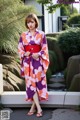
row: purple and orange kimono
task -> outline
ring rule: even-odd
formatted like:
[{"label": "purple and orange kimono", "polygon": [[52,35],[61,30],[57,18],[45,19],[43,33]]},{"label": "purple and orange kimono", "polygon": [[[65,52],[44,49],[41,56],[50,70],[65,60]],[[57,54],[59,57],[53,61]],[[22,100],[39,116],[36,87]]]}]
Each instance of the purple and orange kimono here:
[{"label": "purple and orange kimono", "polygon": [[[37,92],[39,97],[39,100],[48,100],[47,84],[46,78],[46,74],[49,64],[49,60],[48,49],[47,42],[44,32],[36,29],[36,33],[33,37],[29,31],[25,32],[24,32],[21,34],[18,46],[18,52],[20,57],[21,67],[21,76],[24,77],[25,77],[26,91],[26,100],[31,101],[33,100],[33,94],[34,96],[35,92]],[[35,59],[32,57],[32,53],[31,52],[30,56],[26,57],[24,56],[25,52],[26,52],[25,47],[29,46],[33,46],[35,45],[39,45],[41,47],[40,51],[37,52],[39,56],[37,59]],[[33,49],[32,47],[31,49]]]}]

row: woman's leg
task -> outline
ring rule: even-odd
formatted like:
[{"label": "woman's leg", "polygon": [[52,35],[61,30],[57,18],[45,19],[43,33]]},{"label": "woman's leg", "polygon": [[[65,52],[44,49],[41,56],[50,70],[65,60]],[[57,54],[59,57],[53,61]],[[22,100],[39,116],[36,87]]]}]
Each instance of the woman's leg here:
[{"label": "woman's leg", "polygon": [[36,106],[35,102],[33,101],[30,111],[31,112],[35,112]]},{"label": "woman's leg", "polygon": [[36,105],[34,101],[33,101],[32,105],[28,113],[28,115],[33,115],[35,113],[36,109]]},{"label": "woman's leg", "polygon": [[33,99],[36,105],[37,109],[37,113],[41,113],[42,111],[39,101],[38,95],[37,92],[36,92],[33,97]]}]

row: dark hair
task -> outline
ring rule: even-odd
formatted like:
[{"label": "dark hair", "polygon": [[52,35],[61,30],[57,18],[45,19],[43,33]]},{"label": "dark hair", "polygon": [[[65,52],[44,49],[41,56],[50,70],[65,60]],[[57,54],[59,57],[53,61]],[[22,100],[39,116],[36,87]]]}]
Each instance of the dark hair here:
[{"label": "dark hair", "polygon": [[34,14],[29,14],[25,19],[25,24],[26,28],[28,28],[27,23],[31,21],[32,18],[35,22],[36,23],[35,28],[37,28],[39,24],[39,22],[38,17]]}]

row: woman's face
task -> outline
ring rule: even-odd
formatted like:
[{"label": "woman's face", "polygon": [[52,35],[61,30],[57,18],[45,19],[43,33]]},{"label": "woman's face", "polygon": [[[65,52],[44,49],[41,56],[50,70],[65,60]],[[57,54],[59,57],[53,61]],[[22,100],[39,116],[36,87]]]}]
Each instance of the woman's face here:
[{"label": "woman's face", "polygon": [[34,30],[36,25],[36,23],[32,18],[28,23],[27,21],[27,25],[29,29],[30,30]]}]

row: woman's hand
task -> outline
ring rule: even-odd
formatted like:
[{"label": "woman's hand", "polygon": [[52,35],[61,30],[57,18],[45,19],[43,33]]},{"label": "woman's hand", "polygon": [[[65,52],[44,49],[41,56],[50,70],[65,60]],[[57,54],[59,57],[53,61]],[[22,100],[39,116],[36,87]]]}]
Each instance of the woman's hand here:
[{"label": "woman's hand", "polygon": [[25,52],[24,56],[28,57],[30,54],[29,50],[28,52]]},{"label": "woman's hand", "polygon": [[39,57],[38,53],[33,53],[32,56],[35,60],[36,59]]}]

